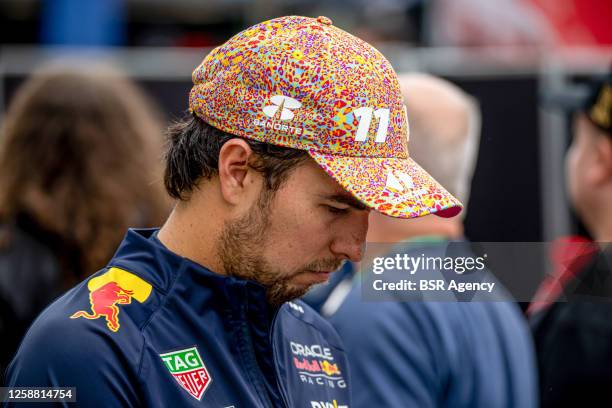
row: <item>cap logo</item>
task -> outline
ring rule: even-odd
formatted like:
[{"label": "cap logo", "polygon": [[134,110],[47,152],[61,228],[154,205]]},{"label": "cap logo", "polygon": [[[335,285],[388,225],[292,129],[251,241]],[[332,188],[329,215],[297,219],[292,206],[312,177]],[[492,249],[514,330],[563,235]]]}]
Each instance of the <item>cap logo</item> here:
[{"label": "cap logo", "polygon": [[286,121],[293,119],[294,115],[292,111],[294,109],[299,109],[302,105],[299,101],[293,98],[283,95],[275,95],[270,98],[271,105],[265,106],[263,109],[264,114],[269,117],[279,120]]},{"label": "cap logo", "polygon": [[402,192],[414,188],[414,182],[410,176],[402,172],[398,172],[397,176],[392,172],[394,171],[389,171],[387,175],[386,184],[386,189],[395,192]]},{"label": "cap logo", "polygon": [[422,188],[420,189],[415,189],[415,185],[412,177],[406,173],[398,171],[394,172],[391,169],[387,174],[385,189],[396,194],[400,193],[403,195],[399,197],[400,201],[404,199],[407,196],[411,196],[419,199],[428,193],[427,189]]}]

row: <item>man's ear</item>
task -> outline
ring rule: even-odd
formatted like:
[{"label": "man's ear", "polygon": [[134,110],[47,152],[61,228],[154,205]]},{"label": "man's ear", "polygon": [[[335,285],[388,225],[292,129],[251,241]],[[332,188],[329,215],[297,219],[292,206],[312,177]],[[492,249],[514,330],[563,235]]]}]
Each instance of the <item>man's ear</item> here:
[{"label": "man's ear", "polygon": [[250,157],[253,153],[251,148],[245,140],[237,138],[233,138],[226,142],[221,148],[219,155],[218,165],[219,181],[222,195],[224,199],[230,203],[235,205],[245,201],[244,196],[251,193],[253,181],[248,175],[253,172],[248,165]]},{"label": "man's ear", "polygon": [[612,178],[612,138],[603,134],[597,134],[594,143],[594,168],[593,172],[594,182],[598,184],[609,183]]}]

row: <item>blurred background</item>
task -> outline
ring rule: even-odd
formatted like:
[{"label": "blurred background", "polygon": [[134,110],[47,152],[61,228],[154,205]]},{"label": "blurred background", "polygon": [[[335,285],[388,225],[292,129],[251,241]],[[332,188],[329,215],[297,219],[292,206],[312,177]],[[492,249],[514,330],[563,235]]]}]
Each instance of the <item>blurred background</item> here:
[{"label": "blurred background", "polygon": [[296,14],[311,16],[326,15],[337,26],[369,41],[384,53],[398,72],[422,71],[447,78],[478,99],[482,111],[482,137],[466,222],[466,234],[472,241],[545,241],[573,233],[586,234],[573,215],[567,201],[563,181],[563,155],[569,143],[570,117],[554,105],[548,106],[547,100],[555,100],[570,92],[581,92],[580,83],[593,74],[606,72],[612,59],[612,1],[606,0],[185,0],[0,0],[0,122],[20,84],[33,72],[53,62],[88,65],[97,62],[110,63],[137,82],[160,108],[165,122],[181,115],[186,108],[191,72],[211,49],[239,31],[257,22],[283,15]]}]

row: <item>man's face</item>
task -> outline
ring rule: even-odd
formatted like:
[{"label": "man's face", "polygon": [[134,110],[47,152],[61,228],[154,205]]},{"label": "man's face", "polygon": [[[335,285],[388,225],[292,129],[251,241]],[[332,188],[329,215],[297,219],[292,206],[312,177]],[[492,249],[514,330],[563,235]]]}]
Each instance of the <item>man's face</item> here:
[{"label": "man's face", "polygon": [[572,202],[578,213],[582,215],[587,214],[591,205],[592,197],[592,188],[589,175],[592,166],[595,153],[595,141],[597,130],[582,113],[575,118],[572,142],[566,156],[566,176],[568,191]]},{"label": "man's face", "polygon": [[276,192],[263,190],[257,202],[252,205],[248,214],[226,224],[217,250],[227,274],[256,281],[268,288],[268,298],[271,304],[279,304],[305,294],[311,285],[327,281],[330,273],[338,268],[343,260],[359,261],[362,256],[368,225],[369,210],[345,191],[312,160],[308,159],[291,172],[287,179]]}]

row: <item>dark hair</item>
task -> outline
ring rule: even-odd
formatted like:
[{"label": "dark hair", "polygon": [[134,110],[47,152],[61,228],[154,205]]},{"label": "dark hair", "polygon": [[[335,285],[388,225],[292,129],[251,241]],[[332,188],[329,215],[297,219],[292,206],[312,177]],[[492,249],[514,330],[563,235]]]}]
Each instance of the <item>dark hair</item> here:
[{"label": "dark hair", "polygon": [[7,113],[0,140],[0,221],[8,223],[24,214],[41,229],[56,236],[61,244],[74,249],[80,270],[74,273],[90,273],[104,266],[113,253],[129,226],[154,226],[162,222],[169,209],[161,182],[162,129],[151,102],[139,88],[120,74],[110,69],[97,67],[86,70],[67,68],[48,68],[30,78],[18,91]]},{"label": "dark hair", "polygon": [[[215,128],[191,113],[183,119],[170,126],[167,132],[166,166],[164,178],[165,187],[170,196],[183,201],[187,201],[190,195],[202,179],[209,179],[218,174],[218,159],[221,148],[227,141],[239,137]],[[288,148],[242,138],[248,143],[255,155],[254,159],[249,165],[264,176],[267,189],[273,192],[277,190],[287,178],[291,170],[303,162],[308,156],[306,151]]]}]

